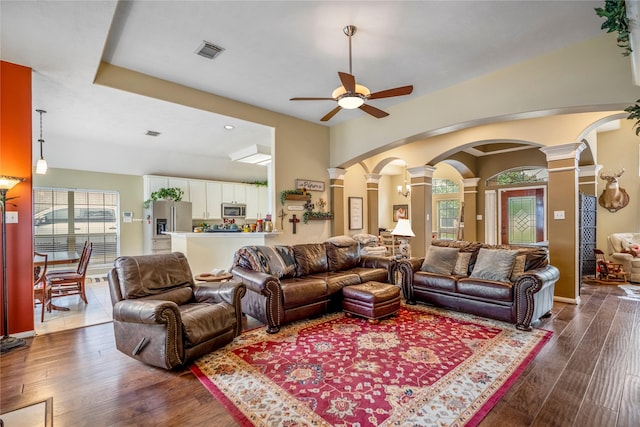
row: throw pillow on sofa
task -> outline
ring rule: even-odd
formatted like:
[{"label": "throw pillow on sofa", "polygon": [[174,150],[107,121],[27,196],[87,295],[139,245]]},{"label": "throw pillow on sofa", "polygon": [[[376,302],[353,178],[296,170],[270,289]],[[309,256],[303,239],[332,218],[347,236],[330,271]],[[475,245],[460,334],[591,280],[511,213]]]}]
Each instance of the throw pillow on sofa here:
[{"label": "throw pillow on sofa", "polygon": [[523,275],[525,271],[526,259],[526,254],[520,254],[516,256],[510,278],[511,281],[514,282],[522,275]]},{"label": "throw pillow on sofa", "polygon": [[296,266],[293,252],[290,246],[278,245],[273,246],[246,246],[239,249],[235,254],[234,265],[238,265],[251,270],[270,274],[278,278],[289,278],[295,275]]},{"label": "throw pillow on sofa", "polygon": [[477,259],[469,278],[475,278],[494,281],[509,282],[517,254],[519,250],[488,249],[480,248]]},{"label": "throw pillow on sofa", "polygon": [[448,275],[452,274],[458,258],[459,248],[453,248],[434,246],[429,246],[428,250],[420,270],[424,272],[428,272]]},{"label": "throw pillow on sofa", "polygon": [[472,254],[471,252],[459,252],[457,256],[456,262],[453,271],[453,275],[464,276],[468,276],[468,272],[469,264],[471,260]]}]

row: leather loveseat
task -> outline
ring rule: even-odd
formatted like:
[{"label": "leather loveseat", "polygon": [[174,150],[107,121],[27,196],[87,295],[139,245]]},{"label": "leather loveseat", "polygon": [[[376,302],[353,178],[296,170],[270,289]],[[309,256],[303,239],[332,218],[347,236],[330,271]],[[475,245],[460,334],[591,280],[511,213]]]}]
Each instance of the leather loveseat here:
[{"label": "leather loveseat", "polygon": [[236,282],[210,283],[195,285],[187,259],[181,252],[167,254],[119,257],[114,262],[114,267],[108,274],[110,293],[113,306],[113,319],[116,347],[121,352],[150,365],[170,369],[208,353],[232,341],[242,331],[241,299],[245,292],[245,286]]},{"label": "leather loveseat", "polygon": [[363,283],[369,281],[388,282],[392,259],[376,256],[359,256],[358,242],[347,236],[338,236],[321,243],[267,246],[245,246],[236,251],[230,271],[233,275],[233,279],[246,285],[247,291],[242,300],[242,311],[267,325],[266,332],[277,333],[283,324],[342,309],[342,287]]},{"label": "leather loveseat", "polygon": [[[399,269],[402,273],[402,286],[408,304],[414,304],[418,301],[449,309],[514,323],[519,330],[531,330],[530,324],[549,315],[553,305],[554,287],[559,277],[559,270],[548,263],[548,249],[543,246],[524,246],[490,245],[477,242],[434,240],[428,249],[426,258],[418,258],[399,263]],[[442,263],[438,268],[432,268],[439,263],[437,254],[448,250],[446,256],[451,260]],[[496,255],[501,256],[505,260],[496,261]]]}]

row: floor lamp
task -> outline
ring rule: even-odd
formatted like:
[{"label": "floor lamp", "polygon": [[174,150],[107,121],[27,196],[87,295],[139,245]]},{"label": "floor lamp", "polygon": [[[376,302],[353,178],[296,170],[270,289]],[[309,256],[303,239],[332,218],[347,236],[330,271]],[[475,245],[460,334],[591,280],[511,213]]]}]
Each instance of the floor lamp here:
[{"label": "floor lamp", "polygon": [[3,315],[2,319],[3,335],[0,341],[0,353],[7,352],[15,348],[24,346],[27,343],[22,339],[9,336],[8,308],[9,310],[8,297],[7,269],[6,230],[6,203],[8,199],[6,196],[8,191],[24,179],[10,176],[0,176],[0,205],[2,212],[2,268],[3,286],[2,290],[3,306]]}]

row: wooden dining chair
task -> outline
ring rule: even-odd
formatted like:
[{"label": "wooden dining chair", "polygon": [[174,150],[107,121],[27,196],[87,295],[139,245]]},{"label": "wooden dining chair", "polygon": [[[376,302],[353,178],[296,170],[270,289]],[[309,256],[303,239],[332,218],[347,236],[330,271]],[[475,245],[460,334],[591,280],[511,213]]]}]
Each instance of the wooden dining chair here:
[{"label": "wooden dining chair", "polygon": [[45,275],[47,284],[51,289],[51,298],[73,295],[79,295],[85,303],[88,303],[85,290],[85,281],[88,265],[92,251],[92,243],[89,243],[83,253],[81,257],[76,270],[66,271],[54,271],[50,272]]},{"label": "wooden dining chair", "polygon": [[49,313],[51,310],[50,299],[51,301],[51,289],[48,287],[46,279],[48,258],[48,255],[42,253],[34,252],[34,261],[37,261],[42,264],[35,270],[34,285],[34,304],[38,303],[42,304],[41,319],[42,323],[44,320],[45,307]]}]

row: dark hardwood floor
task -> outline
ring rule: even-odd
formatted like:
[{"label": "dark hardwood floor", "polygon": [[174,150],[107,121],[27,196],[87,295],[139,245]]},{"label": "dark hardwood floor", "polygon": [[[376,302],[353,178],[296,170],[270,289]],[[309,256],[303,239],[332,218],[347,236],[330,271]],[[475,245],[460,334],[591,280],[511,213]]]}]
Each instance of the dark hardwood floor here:
[{"label": "dark hardwood floor", "polygon": [[[0,359],[0,413],[53,396],[54,426],[213,426],[220,427],[237,425],[224,409],[187,369],[169,372],[144,365],[118,352],[115,348],[112,323],[38,336],[29,342],[30,346],[3,355]],[[537,326],[554,332],[552,339],[482,422],[480,426],[640,426],[640,302],[621,299],[623,291],[615,285],[585,285],[582,289],[582,303],[578,306],[559,303],[554,304],[553,316],[540,322]]]}]

